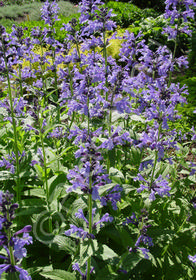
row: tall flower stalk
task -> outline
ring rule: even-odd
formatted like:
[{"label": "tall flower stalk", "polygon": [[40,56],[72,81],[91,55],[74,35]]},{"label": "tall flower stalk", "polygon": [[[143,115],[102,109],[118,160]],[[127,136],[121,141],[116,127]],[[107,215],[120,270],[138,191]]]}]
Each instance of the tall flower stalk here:
[{"label": "tall flower stalk", "polygon": [[15,54],[16,53],[12,53],[11,49],[9,47],[9,40],[4,28],[0,25],[0,47],[1,59],[1,63],[4,67],[3,71],[7,79],[8,89],[8,94],[9,102],[11,117],[11,121],[13,129],[14,143],[14,147],[16,163],[15,162],[16,168],[16,186],[17,200],[20,206],[21,202],[21,194],[20,177],[19,156],[18,141],[17,126],[16,117],[14,112],[13,97],[11,86],[10,77],[10,71],[12,68],[12,61],[10,57],[12,58]]},{"label": "tall flower stalk", "polygon": [[48,175],[48,164],[46,155],[45,140],[46,135],[45,130],[47,122],[47,108],[45,108],[44,92],[42,80],[41,79],[36,81],[33,85],[34,89],[34,93],[37,93],[37,95],[34,95],[33,103],[30,108],[29,107],[28,113],[31,117],[33,119],[33,123],[32,124],[27,126],[25,130],[31,131],[33,135],[35,135],[38,140],[40,147],[38,150],[40,159],[40,161],[33,160],[32,165],[33,166],[36,164],[40,165],[43,170],[43,180],[44,190],[46,195],[46,199],[47,209],[49,213],[49,232],[52,233],[52,220],[50,210],[49,194]]},{"label": "tall flower stalk", "polygon": [[[0,265],[0,277],[5,271],[11,279],[30,280],[31,278],[26,270],[21,268],[21,261],[26,255],[27,251],[24,246],[27,245],[32,244],[32,238],[29,234],[32,228],[29,224],[22,229],[14,233],[12,228],[14,217],[15,211],[18,207],[18,204],[12,202],[14,196],[7,191],[4,193],[0,190],[0,229],[1,239],[0,246],[4,248],[8,255],[0,255],[0,258],[6,262]],[[24,235],[20,238],[21,233]]]},{"label": "tall flower stalk", "polygon": [[58,84],[57,73],[56,54],[56,48],[58,48],[58,43],[54,38],[55,30],[54,25],[57,20],[58,22],[58,13],[60,8],[59,7],[55,1],[52,2],[46,1],[41,10],[41,16],[42,18],[45,22],[45,24],[48,24],[49,28],[48,32],[49,36],[48,39],[46,36],[45,42],[51,47],[52,51],[51,50],[52,65],[51,70],[53,71],[54,75],[54,85],[56,98],[57,108],[57,118],[58,124],[60,121],[60,107],[58,101],[59,97]]},{"label": "tall flower stalk", "polygon": [[[130,254],[138,254],[146,259],[150,259],[150,248],[153,244],[152,240],[147,234],[147,230],[150,226],[147,215],[138,216],[134,213],[123,223],[113,224],[101,232],[99,231],[104,225],[121,219],[120,213],[114,214],[120,206],[123,214],[134,207],[129,203],[134,199],[140,199],[139,193],[147,192],[144,197],[149,200],[146,204],[151,211],[149,220],[154,214],[154,200],[158,197],[164,198],[170,196],[171,187],[169,177],[160,174],[161,164],[167,162],[172,163],[172,159],[167,151],[178,149],[175,130],[170,131],[170,123],[177,119],[176,105],[185,103],[183,95],[187,93],[186,87],[171,83],[171,74],[177,65],[186,65],[186,58],[176,58],[177,43],[173,53],[165,46],[158,47],[153,51],[146,44],[141,33],[136,36],[126,30],[120,52],[120,65],[107,53],[108,39],[108,31],[114,31],[116,25],[110,20],[112,13],[102,6],[102,2],[98,0],[83,0],[80,6],[81,15],[79,20],[73,19],[63,28],[67,31],[64,43],[56,42],[54,24],[57,19],[58,8],[56,2],[46,2],[41,10],[42,16],[49,29],[34,28],[32,31],[33,43],[40,45],[41,55],[33,55],[28,59],[32,64],[37,61],[38,67],[30,77],[35,79],[29,82],[28,91],[31,95],[27,108],[30,117],[25,125],[25,131],[30,130],[34,137],[31,142],[36,141],[33,147],[38,154],[31,164],[35,173],[38,169],[44,192],[33,192],[43,203],[49,218],[47,228],[51,236],[55,235],[52,220],[65,204],[62,200],[66,187],[67,194],[74,192],[68,197],[74,200],[73,211],[66,210],[66,223],[63,218],[62,227],[66,226],[65,235],[74,238],[76,250],[70,257],[73,261],[72,268],[83,279],[91,280],[97,272],[93,265],[93,256],[105,263],[105,256],[109,259],[108,263],[115,273],[119,273]],[[0,103],[11,112],[11,121],[15,137],[15,152],[0,161],[0,166],[9,169],[12,174],[15,168],[19,178],[19,164],[23,153],[18,152],[17,115],[24,100],[13,99],[11,86],[12,54],[3,48],[11,39],[4,36],[4,30],[2,30],[2,45],[0,58],[8,84],[9,100]],[[11,228],[6,228],[3,214],[0,218],[0,229],[9,242],[5,244],[9,256],[1,256],[6,265],[0,266],[0,272],[20,273],[20,279],[31,279],[18,265],[22,259],[18,257],[18,246],[14,247],[10,240],[16,243],[21,241],[18,235],[31,231],[29,226],[14,234]],[[121,237],[134,230],[134,237],[131,241],[131,247],[121,248],[122,255],[117,256],[109,242],[110,236],[106,241],[100,242],[104,231],[108,232],[109,227]],[[75,151],[74,157],[68,162],[67,158],[60,160],[62,150],[65,142],[70,143]],[[167,0],[166,3],[169,17],[174,17],[172,7],[176,9],[176,4],[185,3],[184,9],[189,12],[188,6],[192,1],[173,1]],[[53,168],[48,156],[48,142],[55,150],[57,167]],[[24,72],[19,62],[19,86],[22,96]],[[12,205],[6,210],[8,223],[12,222],[11,208],[18,208]],[[135,122],[141,128],[136,137],[134,129]],[[135,157],[136,167],[132,166],[134,150],[138,152]],[[20,179],[17,183],[17,200],[20,201],[19,185]],[[136,209],[144,207],[144,201],[140,200]],[[126,196],[121,205],[122,186]],[[137,181],[137,192],[132,196],[135,186],[133,181]],[[119,226],[126,226],[125,230],[118,232]],[[63,187],[58,185],[63,174]],[[53,196],[58,205],[51,203]],[[67,174],[67,184],[65,184],[64,174]],[[63,126],[67,128],[64,134],[61,129]],[[195,260],[195,256],[189,256],[189,260]],[[13,30],[12,35],[16,36],[17,30]],[[45,78],[52,72],[51,79]],[[28,244],[32,240],[27,236]],[[18,34],[19,41],[23,38]],[[3,196],[0,192],[0,201]],[[55,246],[56,235],[53,241]],[[132,172],[127,172],[129,167]]]}]

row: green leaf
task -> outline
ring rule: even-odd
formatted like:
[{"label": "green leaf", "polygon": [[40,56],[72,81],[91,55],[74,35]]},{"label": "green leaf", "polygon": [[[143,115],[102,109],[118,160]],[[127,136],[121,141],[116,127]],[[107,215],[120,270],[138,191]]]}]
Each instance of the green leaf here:
[{"label": "green leaf", "polygon": [[111,149],[113,150],[109,150],[108,153],[110,164],[111,168],[113,166],[115,166],[116,158],[116,156],[115,149]]},{"label": "green leaf", "polygon": [[[119,279],[119,274],[118,274],[113,271],[112,270],[110,266],[111,265],[105,265],[104,267],[97,272],[96,276],[96,280],[115,280]],[[104,274],[104,279],[103,277]]]},{"label": "green leaf", "polygon": [[140,122],[145,123],[145,120],[141,117],[137,115],[133,115],[130,117],[131,119],[132,120]]},{"label": "green leaf", "polygon": [[55,269],[55,270],[42,273],[39,274],[47,279],[58,280],[74,280],[76,279],[73,273],[72,273],[62,270]]},{"label": "green leaf", "polygon": [[17,216],[28,215],[39,213],[45,210],[46,208],[46,202],[44,200],[38,199],[24,199],[26,200],[22,200],[22,206],[18,212],[17,211]]},{"label": "green leaf", "polygon": [[31,189],[24,192],[25,195],[28,196],[35,196],[40,198],[44,198],[45,200],[46,195],[45,190],[42,188],[38,188],[34,189]]},{"label": "green leaf", "polygon": [[44,176],[44,171],[42,167],[40,165],[36,164],[35,163],[34,167],[36,171],[37,175],[40,180],[43,180]]},{"label": "green leaf", "polygon": [[99,191],[99,195],[101,195],[105,192],[111,189],[115,186],[116,186],[116,183],[109,183],[111,184],[107,184],[103,186],[102,185]]},{"label": "green leaf", "polygon": [[124,176],[122,172],[115,168],[111,167],[109,171],[110,178],[112,178],[112,180],[119,184],[121,184],[122,180],[124,180]]},{"label": "green leaf", "polygon": [[81,246],[80,257],[81,264],[83,265],[87,260],[90,256],[95,256],[102,260],[107,260],[112,259],[119,256],[113,251],[113,250],[106,245],[98,244],[99,243],[95,240],[87,240],[88,241],[84,241]]},{"label": "green leaf", "polygon": [[87,260],[90,256],[96,255],[95,253],[98,249],[98,244],[96,240],[91,240],[91,239],[89,240],[84,240],[82,244],[81,243],[80,255],[81,265],[83,265]]},{"label": "green leaf", "polygon": [[52,249],[57,250],[62,250],[67,252],[73,255],[75,252],[75,242],[71,239],[69,237],[58,235],[56,235],[53,240],[52,244],[51,245]]},{"label": "green leaf", "polygon": [[13,178],[13,174],[12,174],[8,171],[0,171],[0,181],[9,180],[12,178]]},{"label": "green leaf", "polygon": [[[63,188],[64,188],[65,183],[67,179],[65,174],[63,173],[57,176],[53,176],[49,181],[49,191],[50,201],[51,203],[54,198],[55,200],[55,196],[61,195],[60,194],[60,193],[62,189]],[[58,193],[57,191],[58,188]]]},{"label": "green leaf", "polygon": [[113,259],[111,258],[118,257],[118,255],[110,248],[106,245],[99,245],[99,248],[97,252],[96,251],[96,256],[101,259],[104,260]]},{"label": "green leaf", "polygon": [[143,259],[142,256],[138,255],[140,254],[134,253],[130,253],[132,254],[128,254],[126,258],[124,260],[122,265],[123,269],[127,270],[128,272],[130,271],[137,266],[138,263]]}]

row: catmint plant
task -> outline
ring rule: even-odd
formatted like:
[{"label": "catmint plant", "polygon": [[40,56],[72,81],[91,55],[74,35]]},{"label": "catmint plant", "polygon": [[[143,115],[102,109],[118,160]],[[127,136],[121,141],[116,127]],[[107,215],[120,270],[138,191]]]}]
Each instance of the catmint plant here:
[{"label": "catmint plant", "polygon": [[45,24],[48,24],[49,28],[46,32],[48,33],[45,39],[45,43],[49,46],[50,46],[51,51],[48,52],[48,54],[52,59],[52,66],[47,69],[50,70],[54,73],[54,84],[57,106],[57,120],[59,123],[60,119],[60,108],[58,102],[59,93],[58,89],[57,72],[57,67],[60,62],[61,64],[62,59],[59,60],[57,56],[60,50],[62,45],[54,38],[55,30],[54,26],[55,22],[59,20],[58,17],[59,7],[57,3],[55,1],[50,3],[49,1],[46,1],[41,10],[41,17],[45,22]]},{"label": "catmint plant", "polygon": [[17,106],[13,100],[13,93],[11,85],[11,74],[9,74],[13,72],[13,67],[17,62],[17,58],[15,62],[15,57],[17,57],[17,53],[16,48],[12,47],[12,42],[11,44],[10,39],[4,27],[0,25],[0,66],[3,77],[5,77],[7,81],[8,89],[7,88],[8,93],[8,97],[6,101],[2,103],[2,107],[6,107],[6,108],[11,116],[10,120],[12,125],[13,130],[14,144],[16,172],[16,178],[17,200],[20,205],[21,201],[21,192],[20,177],[19,156],[18,139],[17,124],[15,111],[15,109],[17,113],[21,114],[21,109],[24,105],[22,97],[18,100],[17,101],[16,100]]},{"label": "catmint plant", "polygon": [[[39,164],[43,171],[42,173],[42,177],[44,188],[44,189],[46,196],[47,209],[50,214],[49,192],[48,177],[48,167],[46,154],[45,139],[45,130],[47,125],[48,109],[48,108],[43,106],[44,104],[41,94],[43,85],[41,80],[37,80],[37,81],[34,85],[34,89],[39,91],[40,96],[34,98],[34,104],[31,105],[28,112],[31,117],[32,123],[27,125],[25,128],[26,131],[30,131],[32,136],[36,137],[37,141],[38,142],[40,146],[37,150],[38,155],[39,159],[39,163],[38,161],[34,159],[31,163],[32,168],[35,164]],[[49,232],[52,233],[52,220],[50,215],[49,222]]]},{"label": "catmint plant", "polygon": [[[189,36],[193,35],[192,34],[192,30],[190,29],[189,22],[190,19],[194,20],[194,12],[193,7],[196,7],[196,3],[192,0],[188,1],[186,0],[180,1],[182,0],[178,0],[172,1],[174,0],[167,0],[169,1],[165,1],[166,6],[164,16],[165,18],[170,20],[170,24],[165,28],[163,28],[163,32],[162,33],[167,35],[169,40],[174,40],[174,47],[172,57],[173,61],[174,61],[176,54],[177,49],[179,42],[179,38],[180,34],[186,34]],[[171,79],[172,73],[170,72],[169,80],[169,84],[171,83]]]},{"label": "catmint plant", "polygon": [[[123,82],[124,88],[136,101],[136,105],[131,111],[144,116],[146,123],[153,122],[153,127],[146,125],[146,130],[141,133],[139,143],[135,145],[142,151],[144,147],[155,151],[154,161],[149,163],[152,165],[152,170],[149,184],[150,190],[154,184],[156,184],[157,163],[163,160],[168,160],[172,165],[172,162],[170,158],[165,157],[165,151],[171,149],[178,149],[177,142],[175,138],[176,132],[174,131],[171,132],[168,123],[180,117],[177,113],[176,108],[178,104],[184,104],[186,101],[184,95],[188,94],[186,86],[181,87],[177,84],[172,83],[171,74],[176,67],[187,67],[187,61],[186,57],[180,57],[176,58],[175,55],[177,45],[176,44],[173,53],[165,46],[158,47],[156,51],[152,51],[148,46],[146,46],[144,41],[140,39],[141,35],[140,33],[136,39],[140,41],[134,46],[134,35],[127,34],[127,38],[135,49],[135,52],[133,47],[131,52],[129,52],[129,44],[125,42],[121,51],[121,61],[127,62],[126,70],[133,74],[133,69],[138,65],[139,72],[134,78],[130,77],[125,78]],[[179,8],[178,1],[166,1],[166,12],[168,16],[173,16],[172,11],[170,14],[170,8],[177,13],[176,7]],[[165,194],[168,193],[169,188],[162,181],[161,185],[165,186]],[[146,188],[142,185],[138,192]],[[188,11],[188,3],[186,2],[186,8]],[[190,16],[192,17],[193,12],[191,9]],[[185,3],[180,1],[180,5]],[[141,174],[140,179],[143,178]]]},{"label": "catmint plant", "polygon": [[[106,212],[99,220],[95,221],[95,215],[98,210],[97,207],[93,208],[93,206],[96,202],[101,200],[102,205],[107,205],[108,201],[111,202],[116,211],[116,204],[120,199],[119,191],[122,189],[117,188],[112,190],[107,196],[101,198],[99,194],[99,189],[104,185],[110,182],[107,174],[100,162],[102,158],[101,154],[95,144],[92,140],[93,132],[91,135],[90,130],[88,136],[85,142],[85,148],[82,144],[79,149],[75,154],[76,158],[80,158],[82,165],[80,170],[77,166],[69,172],[68,177],[69,180],[72,185],[68,189],[67,187],[67,192],[76,191],[79,189],[78,188],[82,191],[83,195],[88,197],[88,218],[86,218],[81,208],[75,214],[76,217],[83,220],[83,228],[71,224],[69,229],[64,233],[69,236],[74,234],[83,240],[88,239],[89,241],[89,246],[91,246],[91,240],[94,239],[98,228],[98,232],[105,222],[112,222],[113,218]],[[87,261],[87,268],[86,279],[90,279],[91,267],[91,257],[89,257]]]},{"label": "catmint plant", "polygon": [[20,93],[20,97],[23,97],[24,87],[24,80],[30,75],[24,75],[24,71],[22,69],[22,65],[25,55],[29,50],[29,44],[25,45],[26,40],[22,37],[24,37],[24,31],[22,27],[16,27],[14,24],[12,27],[12,32],[10,35],[10,46],[14,46],[16,54],[15,57],[15,63],[17,67],[18,71],[14,71],[14,73],[16,76],[17,77],[16,80],[19,84],[19,91],[17,88],[16,95],[17,97]]},{"label": "catmint plant", "polygon": [[[10,144],[6,147],[9,151],[2,151],[0,162],[1,171],[8,170],[17,177],[17,201],[33,212],[35,234],[39,223],[48,232],[46,237],[49,244],[49,261],[53,268],[49,267],[39,273],[44,277],[53,278],[74,277],[88,280],[103,277],[105,272],[111,273],[111,278],[118,279],[122,277],[142,279],[143,275],[138,267],[144,265],[144,271],[155,264],[164,271],[162,263],[169,250],[175,255],[172,250],[172,238],[177,236],[187,221],[187,215],[182,224],[175,223],[168,218],[171,212],[180,220],[185,211],[181,206],[183,199],[175,196],[175,183],[172,179],[174,166],[174,155],[179,149],[178,132],[170,125],[180,118],[176,107],[186,103],[187,87],[173,82],[171,75],[178,69],[189,66],[185,56],[176,57],[179,34],[183,32],[189,35],[187,20],[193,18],[193,11],[191,5],[195,6],[194,1],[166,1],[166,17],[172,25],[164,30],[170,40],[176,40],[172,51],[166,46],[157,45],[152,48],[146,44],[142,33],[134,34],[126,31],[123,37],[118,61],[108,54],[107,49],[111,39],[119,38],[115,34],[110,37],[110,33],[115,31],[116,25],[112,20],[113,13],[99,0],[83,0],[79,6],[81,15],[78,20],[73,18],[68,24],[62,24],[66,34],[63,42],[58,42],[55,38],[55,23],[58,19],[59,8],[56,2],[46,1],[41,11],[41,16],[48,28],[32,28],[31,38],[23,39],[23,29],[13,26],[11,36],[1,26],[0,59],[1,80],[7,83],[9,96],[1,101],[0,105],[4,115],[4,121],[11,124],[14,132],[14,150]],[[12,203],[12,194],[0,192],[0,244],[3,248],[1,258],[4,263],[0,265],[0,274],[7,273],[18,279],[31,279],[27,272],[22,269],[23,260],[27,253],[24,246],[33,243],[29,233],[32,226],[27,226],[14,233],[14,212],[18,205]],[[20,189],[20,169],[24,160],[29,155],[30,168],[35,174],[34,179],[25,173],[24,193],[21,200]],[[27,140],[29,149],[28,153],[20,149],[17,130],[19,125]],[[66,266],[67,271],[58,270],[58,261],[53,263],[53,253],[62,256],[61,266]],[[10,85],[15,76],[20,89],[15,92]],[[54,222],[58,224],[58,214],[62,214],[59,232],[54,230]],[[191,165],[186,171],[195,174],[195,164],[193,159]],[[195,262],[195,256],[186,254],[187,263]],[[23,68],[23,58],[30,63],[30,68]],[[33,50],[33,45],[41,48],[41,54]],[[189,197],[191,207],[195,207],[195,200]],[[159,217],[164,227],[159,229]],[[40,214],[38,206],[45,210]],[[190,184],[189,178],[185,183]],[[156,255],[153,259],[151,252]],[[102,265],[104,270],[99,271]],[[191,141],[195,140],[194,134]]]},{"label": "catmint plant", "polygon": [[4,193],[0,190],[0,236],[1,234],[0,242],[0,246],[4,249],[5,253],[2,255],[0,257],[5,263],[0,265],[0,277],[4,272],[10,274],[11,279],[30,280],[31,278],[27,271],[22,268],[21,265],[22,259],[27,256],[27,251],[25,245],[32,244],[32,238],[29,234],[32,228],[29,224],[15,233],[13,227],[13,223],[15,216],[15,212],[18,207],[18,204],[12,202],[14,196],[7,191]]}]

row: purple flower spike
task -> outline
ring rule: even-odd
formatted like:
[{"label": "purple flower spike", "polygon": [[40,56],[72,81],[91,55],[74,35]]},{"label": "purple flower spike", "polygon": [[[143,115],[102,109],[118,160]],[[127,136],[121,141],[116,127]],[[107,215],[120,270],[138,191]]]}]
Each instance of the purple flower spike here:
[{"label": "purple flower spike", "polygon": [[32,226],[30,225],[25,226],[23,229],[22,229],[15,233],[14,236],[18,235],[22,233],[27,233],[31,231],[32,230]]},{"label": "purple flower spike", "polygon": [[[13,174],[15,173],[15,168],[16,160],[15,153],[14,155],[13,151],[11,155],[8,154],[6,157],[2,157],[2,160],[0,160],[0,167],[5,167],[7,169]],[[22,160],[25,156],[25,152],[21,153],[23,154],[18,153],[19,158],[19,162],[23,161]]]},{"label": "purple flower spike", "polygon": [[[13,234],[11,229],[13,222],[12,222],[15,216],[15,211],[18,207],[18,204],[12,203],[13,195],[7,191],[4,193],[0,191],[0,213],[1,211],[0,220],[0,246],[4,246],[3,247],[7,253],[7,256],[4,255],[0,256],[0,258],[5,260],[7,264],[0,265],[0,277],[3,272],[8,273],[13,273],[18,272],[20,280],[29,280],[31,279],[27,271],[18,266],[18,262],[21,264],[22,259],[27,256],[27,249],[23,246],[28,245],[33,243],[32,237],[28,234],[33,228],[29,225],[25,226],[24,228],[20,230]],[[11,264],[9,260],[14,258],[15,265]],[[17,236],[23,232],[23,236],[21,237]],[[12,250],[9,248],[12,247]]]},{"label": "purple flower spike", "polygon": [[31,280],[32,279],[31,276],[29,276],[27,271],[17,266],[15,266],[16,272],[17,270],[20,274],[19,275],[20,280]]},{"label": "purple flower spike", "polygon": [[144,179],[141,175],[142,174],[138,174],[138,175],[135,179],[135,180],[139,180],[144,182],[146,184],[140,184],[140,186],[137,190],[138,193],[140,193],[145,190],[149,190],[150,192],[149,199],[152,201],[156,199],[155,195],[157,194],[162,197],[166,195],[166,196],[170,196],[169,190],[170,192],[171,188],[171,187],[168,186],[168,182],[165,178],[164,180],[161,175],[150,185],[150,183]]},{"label": "purple flower spike", "polygon": [[193,261],[191,262],[196,263],[196,255],[193,256],[189,255],[188,257],[190,261]]},{"label": "purple flower spike", "polygon": [[0,191],[0,206],[2,203],[3,192],[1,191]]},{"label": "purple flower spike", "polygon": [[76,263],[72,265],[72,269],[75,271],[78,271],[82,277],[83,277],[86,275],[81,272],[81,271],[78,263]]},{"label": "purple flower spike", "polygon": [[[84,279],[85,280],[87,275],[87,267],[86,270],[85,274],[82,272],[78,263],[76,263],[72,265],[72,269],[75,271],[78,271],[82,277],[82,279]],[[90,274],[93,272],[94,268],[93,266],[90,271]]]},{"label": "purple flower spike", "polygon": [[87,226],[89,223],[87,219],[85,217],[82,209],[78,209],[78,212],[76,213],[75,214],[76,217],[80,219],[82,219],[86,222]]},{"label": "purple flower spike", "polygon": [[96,228],[99,223],[101,228],[103,225],[102,223],[107,222],[112,222],[113,221],[113,217],[109,216],[109,214],[107,213],[105,214],[104,214],[100,220],[98,222],[94,223],[93,228]]},{"label": "purple flower spike", "polygon": [[0,278],[1,278],[2,273],[6,272],[10,267],[12,265],[8,264],[9,265],[5,264],[1,264],[3,265],[0,265]]},{"label": "purple flower spike", "polygon": [[76,237],[77,235],[78,237],[83,239],[83,240],[87,238],[91,238],[93,239],[96,237],[92,234],[89,234],[88,232],[81,228],[79,228],[76,226],[72,224],[70,225],[70,229],[66,231],[65,230],[65,235],[70,236],[75,233],[76,233]]},{"label": "purple flower spike", "polygon": [[130,248],[129,250],[130,254],[132,252],[137,252],[139,249],[143,254],[145,259],[149,259],[149,254],[148,256],[149,250],[149,249],[144,248],[140,247],[136,247],[134,248]]},{"label": "purple flower spike", "polygon": [[131,213],[133,214],[128,218],[126,218],[126,221],[121,224],[125,225],[130,223],[135,225],[138,226],[139,222],[137,218],[136,217],[135,213]]},{"label": "purple flower spike", "polygon": [[105,207],[110,200],[113,209],[115,210],[119,209],[117,207],[117,202],[120,202],[121,200],[121,192],[124,190],[118,185],[117,185],[109,191],[109,193],[102,197],[101,198],[101,204]]},{"label": "purple flower spike", "polygon": [[169,35],[169,39],[174,38],[176,38],[177,34],[181,32],[181,33],[185,33],[189,35],[191,35],[191,31],[189,28],[188,24],[182,28],[176,24],[174,23],[177,21],[179,22],[180,18],[185,24],[187,23],[189,19],[194,19],[194,10],[191,8],[196,6],[196,3],[192,0],[166,0],[165,2],[166,6],[165,9],[165,13],[164,15],[166,19],[170,19],[170,24],[173,26],[171,27],[164,28],[163,34],[164,33],[165,33]]},{"label": "purple flower spike", "polygon": [[53,25],[58,19],[58,12],[60,8],[59,8],[57,3],[55,1],[51,3],[47,0],[44,4],[41,10],[41,15],[42,19],[46,22],[44,23],[50,25],[48,26],[53,26]]}]

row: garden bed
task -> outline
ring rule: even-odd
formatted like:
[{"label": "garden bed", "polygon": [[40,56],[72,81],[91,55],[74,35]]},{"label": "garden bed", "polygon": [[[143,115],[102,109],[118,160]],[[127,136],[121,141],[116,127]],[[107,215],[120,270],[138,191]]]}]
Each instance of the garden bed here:
[{"label": "garden bed", "polygon": [[[154,26],[153,32],[138,32],[137,28],[141,23],[133,21],[128,30],[118,29],[110,9],[96,2],[84,1],[79,7],[80,13],[65,19],[62,15],[58,16],[59,8],[56,2],[45,2],[40,14],[43,21],[29,21],[13,26],[9,32],[0,26],[0,49],[1,89],[0,112],[0,144],[1,148],[0,161],[0,241],[0,279],[41,280],[45,279],[62,280],[92,279],[116,280],[127,279],[187,280],[195,278],[196,246],[196,174],[196,164],[195,131],[186,115],[180,116],[179,112],[186,103],[187,87],[176,80],[176,73],[186,71],[187,59],[182,54],[188,50],[188,37],[194,16],[191,3],[187,7],[179,0],[182,9],[175,12],[180,6],[168,5],[158,30],[160,42],[153,35],[156,30],[154,20],[150,18],[150,24]],[[181,20],[171,21],[170,16],[173,12]],[[178,33],[182,27],[183,34]]]}]

